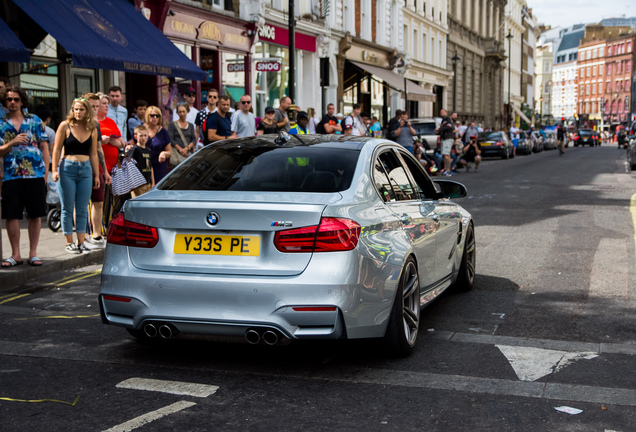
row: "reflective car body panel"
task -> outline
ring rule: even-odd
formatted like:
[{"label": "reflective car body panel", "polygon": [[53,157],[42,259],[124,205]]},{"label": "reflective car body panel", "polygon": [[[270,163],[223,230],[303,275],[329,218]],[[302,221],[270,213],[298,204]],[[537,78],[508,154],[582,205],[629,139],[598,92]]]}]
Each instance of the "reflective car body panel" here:
[{"label": "reflective car body panel", "polygon": [[[240,139],[205,148],[184,162],[149,193],[127,202],[123,209],[125,220],[156,229],[158,239],[155,247],[143,248],[109,243],[106,249],[99,300],[104,322],[140,331],[147,322],[169,322],[178,332],[222,336],[241,336],[253,326],[274,329],[290,339],[382,337],[386,330],[402,269],[409,257],[414,257],[418,265],[421,303],[427,304],[456,280],[464,248],[463,233],[471,222],[471,215],[459,205],[442,196],[417,160],[401,146],[384,139],[323,136],[302,136],[287,143],[273,144],[274,137]],[[243,151],[267,150],[248,161],[252,161],[266,154],[274,160],[277,154],[296,170],[307,171],[302,182],[283,186],[302,189],[308,176],[319,174],[323,180],[332,178],[326,172],[351,180],[342,187],[325,186],[327,191],[266,190],[283,187],[273,181],[260,183],[265,190],[204,190],[184,188],[185,177],[200,178],[191,174],[194,167],[216,160],[214,152],[226,151],[229,156],[239,159]],[[275,244],[276,236],[286,230],[320,225],[327,218],[355,221],[360,227],[358,242],[353,249],[333,252],[281,252]],[[256,255],[238,254],[219,247],[222,255],[214,254],[214,241],[224,236],[237,239],[256,238],[260,240]],[[248,179],[243,166],[214,184],[240,184]],[[353,165],[338,169],[338,160],[345,151],[354,152]],[[315,156],[327,152],[331,165],[310,167]],[[190,238],[190,247],[201,238],[199,249],[178,249],[184,237]],[[223,177],[224,173],[204,171],[206,175]],[[302,159],[294,157],[304,151]]]},{"label": "reflective car body panel", "polygon": [[481,145],[482,157],[489,157],[496,156],[506,158],[512,154],[513,150],[513,145],[506,133],[500,131],[498,132],[480,132],[478,136],[478,141]]}]

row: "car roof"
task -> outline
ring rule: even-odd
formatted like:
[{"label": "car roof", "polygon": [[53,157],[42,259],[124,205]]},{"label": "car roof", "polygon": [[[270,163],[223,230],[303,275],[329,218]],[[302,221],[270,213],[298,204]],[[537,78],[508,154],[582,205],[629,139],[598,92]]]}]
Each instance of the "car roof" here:
[{"label": "car roof", "polygon": [[421,123],[432,122],[436,122],[436,119],[434,118],[415,118],[411,119],[408,119],[412,122]]},{"label": "car roof", "polygon": [[230,140],[224,140],[209,145],[204,148],[234,148],[242,146],[256,147],[260,146],[285,147],[289,148],[299,146],[319,146],[327,148],[346,148],[359,150],[366,144],[371,141],[384,141],[377,138],[346,135],[333,135],[311,134],[304,135],[282,134],[267,134],[250,137],[246,137]]}]

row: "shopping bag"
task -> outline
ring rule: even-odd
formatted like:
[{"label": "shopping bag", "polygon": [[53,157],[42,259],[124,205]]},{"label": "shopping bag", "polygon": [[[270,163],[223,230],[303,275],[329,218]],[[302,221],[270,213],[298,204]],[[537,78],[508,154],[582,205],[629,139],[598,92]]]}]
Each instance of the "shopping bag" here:
[{"label": "shopping bag", "polygon": [[112,180],[111,182],[112,192],[114,196],[119,196],[127,194],[132,190],[147,183],[145,178],[136,166],[136,162],[125,156],[120,164],[117,164],[112,171]]}]

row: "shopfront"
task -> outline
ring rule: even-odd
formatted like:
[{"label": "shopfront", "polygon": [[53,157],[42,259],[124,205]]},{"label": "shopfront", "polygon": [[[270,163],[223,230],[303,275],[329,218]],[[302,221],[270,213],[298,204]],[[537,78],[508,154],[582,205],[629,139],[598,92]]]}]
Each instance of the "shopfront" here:
[{"label": "shopfront", "polygon": [[194,82],[177,78],[173,80],[164,80],[165,85],[162,94],[161,101],[164,106],[174,107],[181,97],[181,93],[189,87],[194,87],[198,94],[197,101],[202,108],[207,102],[207,93],[212,88],[218,90],[220,94],[230,96],[233,105],[240,100],[241,96],[252,91],[251,79],[251,58],[250,51],[255,35],[254,24],[223,15],[173,2],[169,5],[172,13],[168,15],[163,26],[164,34],[195,63],[206,72],[206,81]]},{"label": "shopfront", "polygon": [[[399,100],[402,96],[405,83],[403,77],[394,72],[391,68],[391,64],[395,62],[391,52],[383,51],[373,47],[354,43],[344,52],[345,60],[342,75],[342,105],[338,108],[344,113],[350,113],[354,104],[360,104],[362,111],[378,118],[383,125],[394,115],[396,109],[403,105]],[[341,54],[343,48],[341,43]]]},{"label": "shopfront", "polygon": [[[259,31],[259,42],[255,43],[254,62],[254,105],[255,113],[262,114],[266,106],[278,107],[282,97],[289,95],[289,29],[270,23],[266,23]],[[313,93],[317,86],[316,75],[318,60],[316,56],[316,37],[296,31],[294,40],[295,46],[296,83],[295,84],[297,100],[293,102],[305,110],[314,103],[319,110],[319,105],[315,103]]]}]

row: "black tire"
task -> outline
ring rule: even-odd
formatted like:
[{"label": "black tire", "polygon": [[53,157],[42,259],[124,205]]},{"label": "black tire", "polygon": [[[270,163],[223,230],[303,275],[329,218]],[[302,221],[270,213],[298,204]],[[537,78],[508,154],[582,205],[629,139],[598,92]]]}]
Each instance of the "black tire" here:
[{"label": "black tire", "polygon": [[457,280],[454,284],[453,288],[459,292],[468,292],[474,287],[476,264],[476,246],[473,223],[468,226],[465,236],[464,251],[462,258]]},{"label": "black tire", "polygon": [[57,207],[50,210],[47,215],[47,225],[51,231],[56,232],[60,229],[61,225],[61,209]]},{"label": "black tire", "polygon": [[419,329],[420,317],[420,294],[419,279],[416,262],[413,258],[409,256],[400,275],[400,279],[386,332],[384,337],[385,347],[389,356],[402,358],[408,356],[414,349]]},{"label": "black tire", "polygon": [[506,148],[504,152],[504,153],[501,158],[501,159],[505,160],[509,159],[509,152]]}]

